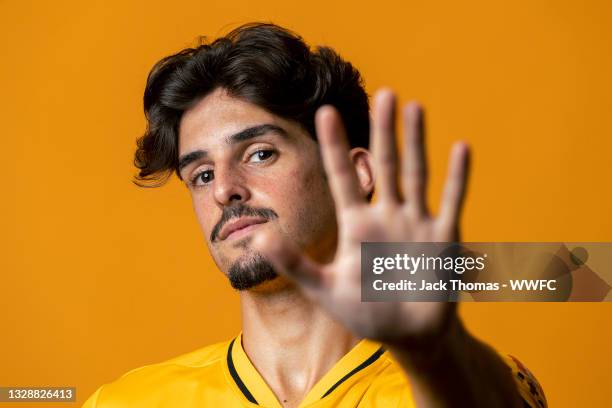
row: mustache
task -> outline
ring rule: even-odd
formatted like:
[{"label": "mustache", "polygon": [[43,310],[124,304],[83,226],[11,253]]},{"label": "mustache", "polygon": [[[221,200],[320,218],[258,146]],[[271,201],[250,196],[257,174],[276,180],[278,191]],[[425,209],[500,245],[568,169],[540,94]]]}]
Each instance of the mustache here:
[{"label": "mustache", "polygon": [[241,203],[238,204],[224,207],[220,221],[214,226],[210,236],[210,242],[214,242],[216,240],[221,229],[227,222],[234,218],[238,218],[244,216],[250,216],[264,218],[270,220],[278,218],[278,214],[273,210],[269,208],[254,208]]}]

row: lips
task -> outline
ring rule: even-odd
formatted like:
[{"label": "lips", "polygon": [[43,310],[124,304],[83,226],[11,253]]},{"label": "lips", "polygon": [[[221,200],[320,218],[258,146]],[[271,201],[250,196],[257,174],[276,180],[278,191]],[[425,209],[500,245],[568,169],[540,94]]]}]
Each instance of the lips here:
[{"label": "lips", "polygon": [[243,217],[226,223],[220,231],[218,235],[219,240],[224,240],[229,237],[233,233],[238,232],[251,226],[259,224],[265,223],[269,220],[263,218],[247,217]]}]

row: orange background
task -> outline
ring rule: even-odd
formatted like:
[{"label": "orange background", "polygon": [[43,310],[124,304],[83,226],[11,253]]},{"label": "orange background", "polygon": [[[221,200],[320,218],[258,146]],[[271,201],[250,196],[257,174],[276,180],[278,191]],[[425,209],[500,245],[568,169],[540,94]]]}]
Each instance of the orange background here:
[{"label": "orange background", "polygon": [[[437,203],[451,141],[460,138],[468,140],[474,149],[473,170],[463,227],[465,241],[612,241],[611,136],[612,9],[608,1],[435,1],[367,2],[317,0],[298,4],[292,1],[153,1],[39,2],[1,0],[0,5],[0,112],[2,123],[1,277],[0,298],[0,386],[76,385],[79,405],[99,386],[138,366],[165,359],[235,335],[240,327],[237,298],[210,259],[191,208],[188,191],[175,180],[162,189],[139,189],[131,183],[134,141],[143,131],[142,96],[147,72],[159,58],[193,44],[198,35],[216,36],[241,23],[256,20],[272,21],[298,31],[309,43],[332,45],[363,72],[369,93],[386,84],[395,88],[404,100],[419,99],[428,112],[428,144],[432,175],[431,203]],[[551,407],[610,406],[612,304],[471,304],[462,305],[462,313],[473,332],[499,349],[514,353],[534,372],[543,385]]]}]

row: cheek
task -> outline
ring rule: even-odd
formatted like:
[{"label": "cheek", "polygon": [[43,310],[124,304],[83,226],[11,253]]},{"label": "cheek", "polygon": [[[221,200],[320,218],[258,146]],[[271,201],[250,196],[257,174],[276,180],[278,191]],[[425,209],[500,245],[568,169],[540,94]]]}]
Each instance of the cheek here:
[{"label": "cheek", "polygon": [[222,271],[226,271],[230,262],[230,258],[210,242],[210,235],[214,227],[221,217],[221,211],[210,211],[211,207],[210,203],[204,201],[209,198],[205,198],[203,196],[192,196],[192,204],[195,214],[198,223],[203,237],[210,254],[216,264]]},{"label": "cheek", "polygon": [[192,204],[196,218],[200,227],[204,234],[207,242],[210,234],[215,224],[220,218],[220,214],[216,214],[215,212],[210,210],[211,206],[210,203],[204,201],[208,199],[203,196],[205,195],[192,195]]},{"label": "cheek", "polygon": [[302,181],[299,185],[303,195],[310,197],[312,206],[317,209],[326,212],[333,211],[334,202],[322,167],[314,167],[304,175]]},{"label": "cheek", "polygon": [[[290,224],[286,226],[288,232],[302,245],[306,245],[316,240],[329,231],[330,226],[334,225],[335,215],[332,198],[326,183],[321,172],[317,168],[304,172],[294,171],[289,173],[288,181],[284,186],[284,194],[288,199],[284,207],[289,216],[287,220]],[[274,189],[279,189],[278,184]]]}]

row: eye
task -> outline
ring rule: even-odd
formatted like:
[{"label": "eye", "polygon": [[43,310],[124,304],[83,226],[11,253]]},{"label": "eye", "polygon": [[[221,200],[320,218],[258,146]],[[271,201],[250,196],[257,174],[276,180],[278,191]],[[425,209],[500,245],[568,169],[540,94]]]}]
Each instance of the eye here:
[{"label": "eye", "polygon": [[276,152],[273,150],[267,149],[260,149],[255,152],[249,156],[249,162],[261,162],[266,160],[270,158]]},{"label": "eye", "polygon": [[214,174],[213,170],[204,170],[202,171],[197,173],[192,177],[190,182],[192,186],[196,187],[208,184],[209,183],[214,179]]}]

